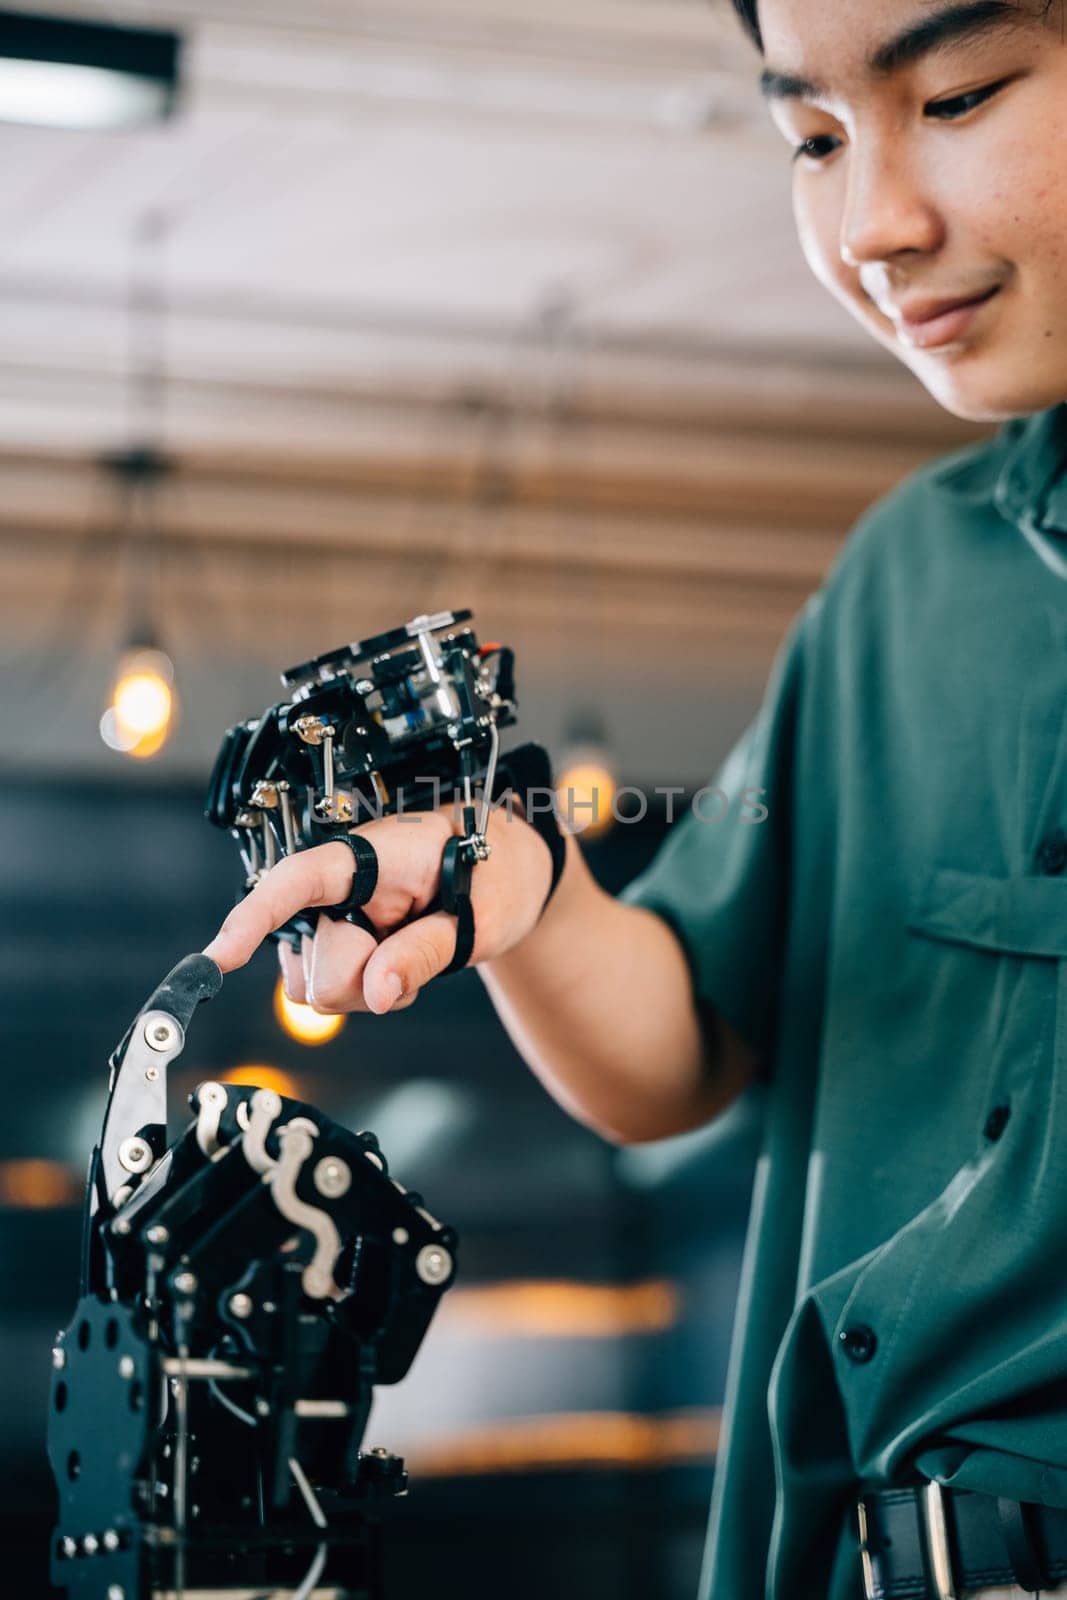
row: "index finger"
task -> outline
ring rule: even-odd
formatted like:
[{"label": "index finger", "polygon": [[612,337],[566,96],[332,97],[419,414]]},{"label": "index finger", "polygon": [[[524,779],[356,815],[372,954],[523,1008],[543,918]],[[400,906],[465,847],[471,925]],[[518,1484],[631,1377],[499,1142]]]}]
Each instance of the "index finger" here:
[{"label": "index finger", "polygon": [[349,847],[338,840],[319,845],[284,858],[262,877],[250,893],[231,910],[215,937],[202,951],[225,972],[243,966],[266,938],[306,907],[337,905],[348,896],[353,882],[354,857]]}]

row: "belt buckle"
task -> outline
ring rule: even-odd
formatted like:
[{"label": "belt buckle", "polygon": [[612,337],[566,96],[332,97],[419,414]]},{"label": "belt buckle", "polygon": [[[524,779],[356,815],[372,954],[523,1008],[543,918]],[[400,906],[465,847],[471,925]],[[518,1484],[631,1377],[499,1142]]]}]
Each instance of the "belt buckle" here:
[{"label": "belt buckle", "polygon": [[945,1510],[945,1494],[940,1482],[930,1481],[922,1488],[922,1508],[926,1534],[927,1551],[937,1600],[958,1600],[953,1573]]},{"label": "belt buckle", "polygon": [[881,1600],[882,1594],[881,1586],[876,1583],[868,1540],[868,1521],[865,1500],[861,1497],[857,1500],[856,1509],[859,1532],[859,1551],[861,1562],[864,1600]]}]

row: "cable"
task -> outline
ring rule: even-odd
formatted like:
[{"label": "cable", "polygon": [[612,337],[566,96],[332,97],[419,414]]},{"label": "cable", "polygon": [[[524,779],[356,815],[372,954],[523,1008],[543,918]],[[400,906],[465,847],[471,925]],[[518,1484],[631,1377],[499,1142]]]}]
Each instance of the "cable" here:
[{"label": "cable", "polygon": [[252,1415],[241,1408],[221,1391],[215,1379],[208,1379],[208,1387],[215,1400],[244,1424],[254,1427],[258,1426],[257,1419]]},{"label": "cable", "polygon": [[[219,1403],[245,1425],[255,1427],[259,1426],[257,1418],[239,1406],[220,1390],[215,1378],[208,1379],[207,1387],[215,1399]],[[210,1357],[215,1358],[218,1354],[217,1344],[210,1352]]]},{"label": "cable", "polygon": [[[327,1521],[316,1496],[299,1462],[294,1458],[289,1458],[288,1465],[300,1490],[312,1519],[320,1529],[327,1529]],[[325,1564],[328,1547],[325,1542],[318,1546],[315,1556],[299,1588],[291,1593],[290,1600],[309,1600]]]}]

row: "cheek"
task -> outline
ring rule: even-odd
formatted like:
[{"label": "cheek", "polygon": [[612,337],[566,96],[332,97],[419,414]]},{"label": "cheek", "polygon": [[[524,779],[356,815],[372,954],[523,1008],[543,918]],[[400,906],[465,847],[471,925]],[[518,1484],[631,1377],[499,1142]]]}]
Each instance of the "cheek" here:
[{"label": "cheek", "polygon": [[1062,156],[1067,137],[1067,61],[1059,73],[1022,86],[999,114],[978,125],[966,140],[952,140],[947,133],[927,139],[922,161],[933,193],[957,239],[1045,276],[1054,264],[1062,271],[1067,248],[1067,175]]},{"label": "cheek", "polygon": [[840,252],[840,238],[843,201],[838,197],[836,184],[826,182],[822,174],[818,185],[805,181],[808,175],[798,173],[794,182],[793,209],[797,233],[803,254],[816,279],[839,299],[850,300],[859,292],[857,273],[843,262]]}]

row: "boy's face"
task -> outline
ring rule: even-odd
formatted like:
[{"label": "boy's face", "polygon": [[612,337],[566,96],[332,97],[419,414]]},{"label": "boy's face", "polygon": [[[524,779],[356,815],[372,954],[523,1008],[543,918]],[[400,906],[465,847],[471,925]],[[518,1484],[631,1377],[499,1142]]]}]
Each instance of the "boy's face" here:
[{"label": "boy's face", "polygon": [[793,164],[794,209],[802,247],[815,275],[879,341],[901,358],[945,409],[963,418],[991,421],[1027,414],[1067,399],[1067,49],[1061,33],[1065,0],[1055,0],[1045,16],[1041,0],[893,0],[759,0],[766,69],[763,84],[775,121],[792,146],[801,148]]}]

